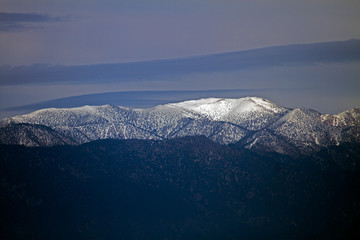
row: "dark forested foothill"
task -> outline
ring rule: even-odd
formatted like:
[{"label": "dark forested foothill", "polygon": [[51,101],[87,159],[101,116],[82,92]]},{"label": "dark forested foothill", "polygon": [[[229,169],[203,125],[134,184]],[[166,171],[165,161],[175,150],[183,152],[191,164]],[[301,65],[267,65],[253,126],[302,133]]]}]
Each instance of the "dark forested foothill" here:
[{"label": "dark forested foothill", "polygon": [[0,239],[360,239],[360,144],[343,144],[339,146],[325,148],[310,155],[296,157],[274,153],[247,150],[239,144],[223,145],[211,141],[204,137],[187,137],[165,141],[143,140],[100,140],[77,146],[29,147],[14,145],[0,145],[0,192],[1,196]]}]

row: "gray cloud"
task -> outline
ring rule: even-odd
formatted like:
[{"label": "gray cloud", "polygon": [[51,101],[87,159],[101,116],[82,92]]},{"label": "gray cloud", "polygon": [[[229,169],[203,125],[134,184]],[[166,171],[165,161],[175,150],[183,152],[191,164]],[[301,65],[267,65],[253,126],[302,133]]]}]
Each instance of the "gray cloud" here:
[{"label": "gray cloud", "polygon": [[189,58],[127,63],[76,66],[48,65],[35,65],[23,67],[0,67],[0,85],[13,85],[35,83],[53,83],[57,82],[70,83],[101,83],[157,80],[163,77],[167,78],[179,75],[187,75],[197,73],[209,73],[233,71],[266,68],[280,66],[296,66],[309,65],[317,63],[332,63],[360,61],[360,40],[349,40],[347,41],[318,43],[271,47],[259,49],[202,56]]},{"label": "gray cloud", "polygon": [[33,27],[28,25],[30,23],[54,22],[57,22],[62,20],[62,18],[58,17],[53,17],[45,14],[27,13],[12,13],[0,12],[0,31],[6,31],[4,32],[15,31],[20,31],[28,29]]}]

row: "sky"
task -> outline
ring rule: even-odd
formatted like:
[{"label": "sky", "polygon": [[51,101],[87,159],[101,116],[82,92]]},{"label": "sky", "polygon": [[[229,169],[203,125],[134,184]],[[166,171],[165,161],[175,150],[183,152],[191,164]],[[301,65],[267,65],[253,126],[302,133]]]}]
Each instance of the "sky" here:
[{"label": "sky", "polygon": [[[183,74],[159,74],[156,79],[145,76],[130,79],[116,78],[110,81],[100,78],[96,81],[79,81],[73,73],[55,81],[46,80],[48,69],[52,67],[69,67],[88,66],[171,59],[175,59],[276,46],[344,41],[351,39],[360,39],[360,2],[356,0],[310,0],[296,1],[272,0],[125,0],[0,0],[0,92],[0,118],[14,114],[3,109],[54,99],[86,94],[122,91],[197,90],[222,89],[276,89],[280,92],[275,95],[260,93],[283,105],[312,107],[319,111],[335,112],[360,105],[357,95],[359,76],[359,60],[325,62],[287,66],[279,65],[242,69],[210,71],[214,67],[209,65],[209,71]],[[41,81],[36,81],[25,75],[26,71],[43,73]],[[9,71],[17,73],[18,79],[14,81],[6,77]],[[298,90],[296,94],[289,94],[289,89]],[[105,67],[98,71],[106,71]]]}]

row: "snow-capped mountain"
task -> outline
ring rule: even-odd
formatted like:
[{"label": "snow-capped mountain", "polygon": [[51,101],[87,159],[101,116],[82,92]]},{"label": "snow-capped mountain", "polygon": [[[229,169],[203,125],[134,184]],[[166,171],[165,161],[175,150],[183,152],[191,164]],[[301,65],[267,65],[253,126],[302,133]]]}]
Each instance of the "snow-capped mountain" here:
[{"label": "snow-capped mountain", "polygon": [[236,99],[210,98],[161,105],[148,109],[131,109],[123,107],[106,105],[102,106],[86,106],[78,108],[62,109],[44,109],[28,114],[0,120],[0,139],[2,144],[20,144],[28,146],[46,146],[66,144],[80,144],[94,140],[110,138],[117,139],[153,139],[160,140],[188,136],[203,135],[219,143],[226,144],[238,142],[251,149],[264,149],[284,153],[298,151],[305,152],[321,147],[332,145],[337,145],[344,142],[360,141],[360,109],[356,108],[336,115],[322,114],[313,110],[303,108],[289,109],[278,105],[266,99],[254,97]]}]

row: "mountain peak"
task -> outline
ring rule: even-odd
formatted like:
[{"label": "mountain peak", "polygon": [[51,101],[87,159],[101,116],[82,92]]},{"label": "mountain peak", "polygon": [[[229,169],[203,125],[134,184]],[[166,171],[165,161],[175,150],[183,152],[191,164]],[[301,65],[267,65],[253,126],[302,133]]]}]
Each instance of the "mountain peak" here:
[{"label": "mountain peak", "polygon": [[251,112],[264,112],[277,113],[281,112],[286,109],[270,101],[262,98],[256,97],[246,97],[244,98],[235,99],[215,98],[206,98],[197,100],[193,100],[177,103],[168,104],[168,106],[172,106],[180,108],[200,114],[205,116],[212,120],[223,120],[230,115],[245,115]]}]

